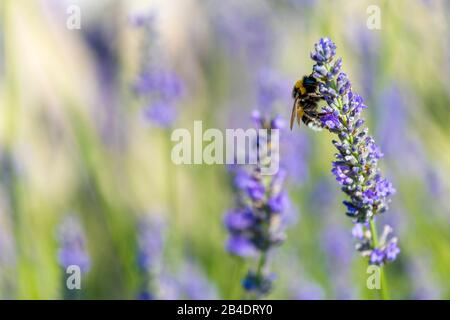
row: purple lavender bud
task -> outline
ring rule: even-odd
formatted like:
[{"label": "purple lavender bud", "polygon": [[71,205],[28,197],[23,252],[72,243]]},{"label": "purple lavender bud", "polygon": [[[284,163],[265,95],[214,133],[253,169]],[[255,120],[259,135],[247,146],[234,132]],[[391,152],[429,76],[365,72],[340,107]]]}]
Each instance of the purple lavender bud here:
[{"label": "purple lavender bud", "polygon": [[361,127],[365,122],[363,119],[358,119],[355,124],[355,129],[357,129]]},{"label": "purple lavender bud", "polygon": [[350,81],[348,79],[346,74],[341,72],[338,76],[336,81],[337,85],[337,89],[339,94],[342,95],[346,93],[351,87]]},{"label": "purple lavender bud", "polygon": [[329,114],[327,114],[321,117],[320,119],[322,123],[323,126],[331,130],[333,130],[338,129],[341,125],[340,121],[338,116],[337,116],[333,113]]},{"label": "purple lavender bud", "polygon": [[243,257],[253,257],[257,255],[258,251],[254,244],[247,238],[245,236],[239,235],[232,235],[228,240],[226,246],[227,251],[231,253],[232,254]]},{"label": "purple lavender bud", "polygon": [[265,295],[266,294],[270,292],[272,288],[272,284],[276,277],[273,273],[267,276],[260,276],[255,273],[256,272],[249,271],[246,277],[243,279],[242,284],[245,289],[250,292],[254,292],[259,296]]},{"label": "purple lavender bud", "polygon": [[255,219],[251,211],[249,210],[236,209],[227,213],[225,217],[225,221],[224,222],[228,230],[232,232],[235,231],[242,231],[251,227],[255,221]]},{"label": "purple lavender bud", "polygon": [[275,213],[279,213],[284,211],[288,205],[288,197],[286,192],[282,192],[275,196],[276,197],[271,197],[268,201],[268,205],[272,212]]},{"label": "purple lavender bud", "polygon": [[317,78],[322,78],[327,77],[328,73],[328,71],[324,65],[315,65],[313,69],[313,76]]},{"label": "purple lavender bud", "polygon": [[348,201],[343,201],[344,205],[347,207],[347,211],[346,214],[351,217],[356,217],[357,215],[360,211],[361,210],[352,203]]},{"label": "purple lavender bud", "polygon": [[285,128],[285,124],[286,124],[284,119],[280,116],[277,116],[273,118],[271,122],[271,128],[274,129],[281,129]]},{"label": "purple lavender bud", "polygon": [[255,179],[249,179],[246,187],[246,191],[249,197],[254,201],[258,201],[262,200],[265,196],[266,191],[265,187],[262,183],[262,181]]},{"label": "purple lavender bud", "polygon": [[379,179],[376,179],[375,191],[378,196],[381,197],[385,198],[391,196],[389,195],[393,195],[396,191],[393,187],[391,183],[387,180],[385,179],[381,179],[381,177],[377,178]]},{"label": "purple lavender bud", "polygon": [[328,38],[321,38],[319,42],[315,46],[315,51],[311,53],[311,58],[319,64],[330,62],[334,57],[336,53],[336,45]]},{"label": "purple lavender bud", "polygon": [[335,62],[329,74],[327,74],[327,78],[330,79],[337,75],[340,71],[342,67],[342,58],[338,58]]},{"label": "purple lavender bud", "polygon": [[263,118],[260,111],[255,109],[255,110],[252,111],[251,117],[255,125],[255,126],[259,127],[261,122],[263,121]]},{"label": "purple lavender bud", "polygon": [[245,190],[250,182],[251,178],[249,174],[244,170],[241,168],[237,168],[235,171],[234,181],[234,185],[237,189],[241,190]]},{"label": "purple lavender bud", "polygon": [[379,265],[383,264],[385,257],[385,253],[381,250],[377,248],[375,248],[371,253],[369,258],[370,264]]},{"label": "purple lavender bud", "polygon": [[348,165],[341,161],[334,161],[333,163],[333,167],[332,172],[335,176],[337,181],[342,185],[347,185],[352,183],[353,181],[347,174],[349,173],[349,169],[350,167]]},{"label": "purple lavender bud", "polygon": [[385,250],[386,256],[387,261],[394,261],[400,252],[400,250],[397,244],[397,242],[395,238],[393,239],[391,239],[391,240],[388,244]]},{"label": "purple lavender bud", "polygon": [[364,237],[364,232],[363,225],[358,223],[357,224],[356,223],[352,229],[352,236],[357,239],[360,240],[362,240]]}]

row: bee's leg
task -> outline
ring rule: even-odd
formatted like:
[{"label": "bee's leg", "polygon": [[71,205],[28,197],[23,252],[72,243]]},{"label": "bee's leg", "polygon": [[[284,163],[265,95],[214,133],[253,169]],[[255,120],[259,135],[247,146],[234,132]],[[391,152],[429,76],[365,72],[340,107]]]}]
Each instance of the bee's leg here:
[{"label": "bee's leg", "polygon": [[319,119],[312,118],[305,116],[303,116],[302,119],[303,123],[311,129],[318,131],[322,130],[323,126]]},{"label": "bee's leg", "polygon": [[330,115],[334,112],[320,112],[316,114],[318,115],[317,116],[321,117],[324,116]]},{"label": "bee's leg", "polygon": [[318,93],[309,93],[308,96],[313,98],[322,99],[323,99],[323,95]]},{"label": "bee's leg", "polygon": [[306,111],[303,115],[302,119],[303,123],[312,129],[317,130],[321,130],[323,127],[322,123],[318,117],[317,118],[317,113],[307,112]]}]

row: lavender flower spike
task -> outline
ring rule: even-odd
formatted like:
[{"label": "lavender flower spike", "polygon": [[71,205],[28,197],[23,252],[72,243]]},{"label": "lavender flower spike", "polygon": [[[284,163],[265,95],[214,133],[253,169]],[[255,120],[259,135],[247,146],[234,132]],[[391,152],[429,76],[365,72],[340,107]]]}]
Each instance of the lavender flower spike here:
[{"label": "lavender flower spike", "polygon": [[[256,268],[250,270],[242,282],[244,289],[258,297],[266,295],[271,291],[275,274],[267,272],[267,260],[269,251],[285,240],[284,228],[289,222],[287,211],[290,203],[286,192],[283,187],[286,175],[281,167],[275,175],[271,176],[261,174],[261,167],[265,160],[260,158],[260,163],[247,168],[238,167],[235,173],[234,182],[237,194],[237,206],[226,214],[224,218],[224,223],[229,233],[229,238],[226,245],[227,250],[232,254],[245,258],[259,258]],[[278,117],[271,119],[264,117],[258,112],[253,112],[253,119],[259,128],[268,129],[268,141],[260,141],[259,137],[255,143],[257,149],[262,142],[273,148],[273,143],[270,143],[270,133],[272,129],[280,129],[284,122]]]},{"label": "lavender flower spike", "polygon": [[351,84],[346,74],[341,72],[342,62],[341,58],[335,60],[336,46],[329,38],[322,38],[315,46],[315,50],[311,53],[311,57],[316,63],[313,68],[313,77],[319,82],[319,91],[326,103],[320,114],[320,119],[324,128],[337,136],[333,143],[337,150],[336,159],[332,165],[332,172],[341,186],[341,190],[349,197],[344,203],[347,209],[347,215],[352,218],[356,224],[353,235],[361,241],[356,248],[369,259],[370,264],[381,265],[396,258],[399,252],[396,238],[386,239],[393,229],[387,226],[382,236],[379,240],[376,234],[375,217],[387,210],[390,196],[394,194],[395,190],[390,182],[382,176],[377,163],[384,156],[369,133],[361,116],[362,110],[368,107],[363,103],[362,97],[352,91]]}]

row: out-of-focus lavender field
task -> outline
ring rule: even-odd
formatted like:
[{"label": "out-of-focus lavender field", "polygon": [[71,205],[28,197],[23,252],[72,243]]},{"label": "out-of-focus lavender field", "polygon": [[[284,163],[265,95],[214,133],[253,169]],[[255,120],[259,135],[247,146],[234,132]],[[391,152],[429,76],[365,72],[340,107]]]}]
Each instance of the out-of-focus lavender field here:
[{"label": "out-of-focus lavender field", "polygon": [[[244,0],[158,0],[152,1],[2,0],[0,7],[0,299],[238,299],[250,297],[243,290],[241,281],[256,261],[230,255],[225,214],[237,206],[232,167],[225,165],[175,165],[171,159],[171,134],[176,127],[193,131],[194,121],[202,120],[204,129],[253,128],[254,109],[286,122],[281,132],[281,160],[286,170],[286,240],[269,255],[267,265],[273,275],[273,287],[266,299],[378,299],[378,294],[366,287],[367,260],[360,257],[352,237],[352,220],[345,216],[344,195],[330,170],[335,152],[330,132],[317,133],[303,125],[290,131],[288,125],[293,101],[290,93],[296,80],[312,71],[311,51],[322,36],[333,40],[353,88],[365,99],[364,119],[384,155],[379,165],[396,190],[389,209],[376,219],[393,227],[401,251],[395,262],[385,265],[391,299],[450,299],[450,124],[450,2],[443,0],[338,0]],[[68,265],[81,267],[81,290],[71,290],[66,286]],[[371,4],[380,9],[381,29],[369,29],[367,23]],[[79,8],[81,28],[73,25]]]}]

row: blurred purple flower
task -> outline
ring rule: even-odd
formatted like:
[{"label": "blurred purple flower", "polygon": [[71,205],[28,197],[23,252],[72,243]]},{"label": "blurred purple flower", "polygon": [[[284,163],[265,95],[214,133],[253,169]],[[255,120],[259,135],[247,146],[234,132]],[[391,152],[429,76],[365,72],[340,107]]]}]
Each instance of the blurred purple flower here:
[{"label": "blurred purple flower", "polygon": [[290,96],[290,88],[287,86],[288,82],[272,69],[267,68],[263,68],[258,72],[257,85],[257,95],[258,107],[262,110],[267,112],[272,108],[274,103],[278,101],[286,101]]},{"label": "blurred purple flower", "polygon": [[364,237],[364,229],[362,224],[356,223],[352,229],[352,235],[355,239],[362,240]]},{"label": "blurred purple flower", "polygon": [[380,265],[383,263],[386,257],[385,252],[377,248],[373,249],[370,255],[370,262],[371,264]]},{"label": "blurred purple flower", "polygon": [[368,223],[363,224],[356,224],[352,231],[354,238],[358,240],[356,248],[364,256],[369,257],[370,264],[378,265],[382,265],[387,262],[391,262],[395,260],[400,252],[400,250],[397,244],[397,238],[391,236],[393,229],[389,225],[385,225],[383,232],[376,247],[373,246],[372,232]]},{"label": "blurred purple flower", "polygon": [[406,265],[406,270],[408,274],[409,281],[412,286],[410,299],[421,300],[431,300],[442,299],[445,290],[442,282],[436,277],[436,273],[430,272],[433,263],[428,252],[421,252],[419,251],[417,255],[410,256]]},{"label": "blurred purple flower", "polygon": [[292,290],[290,295],[291,299],[298,300],[323,300],[325,297],[325,293],[322,287],[315,283],[309,281],[305,281],[304,283],[294,290]]},{"label": "blurred purple flower", "polygon": [[226,214],[224,223],[229,231],[241,231],[246,229],[250,227],[254,222],[254,217],[251,211],[250,211],[246,209],[242,210],[243,209],[236,209],[238,210],[233,210],[230,212]]},{"label": "blurred purple flower", "polygon": [[143,114],[143,118],[148,121],[150,121],[164,128],[169,127],[173,124],[177,116],[177,109],[171,104],[164,101],[159,101],[147,107],[142,110]]},{"label": "blurred purple flower", "polygon": [[394,261],[399,253],[400,253],[400,249],[398,248],[397,243],[396,241],[390,241],[387,245],[386,249],[385,250],[386,260],[389,261]]},{"label": "blurred purple flower", "polygon": [[258,252],[257,248],[256,247],[252,241],[246,237],[241,235],[233,235],[231,236],[230,236],[227,242],[226,247],[227,251],[238,256],[245,257],[253,257],[257,256]]},{"label": "blurred purple flower", "polygon": [[310,146],[308,137],[305,135],[297,132],[285,130],[281,132],[280,139],[280,155],[283,168],[285,172],[289,172],[289,174],[286,178],[290,184],[299,185],[303,183],[308,177],[309,172],[308,163],[308,159],[311,147]]},{"label": "blurred purple flower", "polygon": [[184,264],[181,270],[178,275],[178,278],[181,283],[182,298],[192,300],[218,299],[218,295],[216,287],[212,284],[199,267],[199,266],[190,262]]},{"label": "blurred purple flower", "polygon": [[89,271],[91,263],[90,258],[86,249],[85,236],[78,217],[74,215],[69,215],[65,217],[58,230],[58,238],[59,242],[58,259],[59,264],[65,269],[72,265],[77,265],[84,274]]},{"label": "blurred purple flower", "polygon": [[158,295],[157,293],[156,299],[165,300],[177,300],[182,299],[182,288],[177,278],[173,276],[168,274],[167,272],[164,272],[158,276],[156,280],[157,285],[157,289]]},{"label": "blurred purple flower", "polygon": [[[156,52],[152,52],[152,43],[147,43],[144,47],[140,73],[134,83],[133,88],[138,97],[144,102],[146,106],[143,110],[144,119],[163,128],[168,128],[172,126],[176,119],[178,114],[176,103],[180,100],[184,93],[185,89],[184,83],[178,74],[160,62],[158,65],[148,63],[149,55],[156,55]],[[145,16],[141,18],[137,17],[135,23],[138,26],[145,26],[145,32],[148,33],[146,41],[150,41],[149,39],[154,37],[152,25],[154,20],[152,16]]]},{"label": "blurred purple flower", "polygon": [[273,282],[277,276],[274,274],[270,274],[261,276],[254,272],[250,270],[242,281],[242,285],[246,291],[251,292],[258,292],[262,295],[268,294],[272,289]]},{"label": "blurred purple flower", "polygon": [[217,38],[225,41],[226,46],[232,53],[232,57],[240,56],[239,53],[243,53],[248,63],[254,65],[263,62],[267,62],[272,54],[274,36],[270,23],[270,14],[264,10],[249,10],[257,8],[247,8],[244,3],[235,1],[228,1],[222,2],[219,6],[215,5],[214,8],[215,13],[212,16],[212,22],[218,35]]},{"label": "blurred purple flower", "polygon": [[[285,240],[284,228],[294,220],[290,215],[290,203],[284,187],[286,172],[281,167],[275,175],[262,175],[261,168],[264,159],[260,159],[259,163],[248,168],[237,168],[233,169],[237,198],[237,207],[226,214],[224,221],[230,234],[225,248],[232,254],[243,257],[254,257],[260,255],[260,265],[256,271],[250,270],[242,283],[245,290],[254,293],[257,297],[265,295],[270,291],[272,282],[271,277],[266,272],[267,254],[271,249]],[[253,112],[252,118],[258,128],[269,129],[268,143],[273,149],[275,144],[270,144],[270,130],[282,127],[280,117],[268,118],[257,112]]]},{"label": "blurred purple flower", "polygon": [[178,300],[182,299],[193,300],[218,299],[218,294],[216,288],[203,273],[199,266],[189,261],[182,264],[179,271],[174,274],[176,275],[170,275],[166,272],[162,273],[157,279],[158,293],[157,299],[168,300]]},{"label": "blurred purple flower", "polygon": [[137,300],[155,300],[154,294],[153,296],[150,292],[146,291],[141,291],[143,292],[140,292],[137,298],[139,299]]},{"label": "blurred purple flower", "polygon": [[169,101],[177,99],[181,97],[183,90],[183,86],[181,81],[179,77],[173,72],[166,70],[160,70],[154,69],[141,74],[135,84],[135,89],[139,94],[144,95],[156,96],[162,99]]},{"label": "blurred purple flower", "polygon": [[319,300],[325,298],[325,292],[319,283],[318,283],[305,271],[301,262],[305,262],[307,260],[306,256],[299,255],[299,251],[288,247],[283,251],[278,251],[273,253],[274,255],[273,259],[275,267],[279,270],[280,286],[284,288],[285,296],[291,300]]},{"label": "blurred purple flower", "polygon": [[408,146],[409,142],[405,142],[405,138],[408,140],[407,128],[408,116],[406,101],[405,102],[400,87],[394,83],[389,85],[386,89],[381,92],[379,106],[377,109],[379,118],[377,129],[377,135],[379,136],[385,152],[388,156],[393,154],[397,157],[389,157],[393,159],[404,158],[403,154],[407,153],[410,157],[410,151]]},{"label": "blurred purple flower", "polygon": [[164,235],[165,223],[161,217],[154,215],[147,215],[139,220],[138,229],[138,264],[141,269],[146,272],[150,272],[160,268],[162,264],[162,258],[164,246]]},{"label": "blurred purple flower", "polygon": [[[12,232],[12,227],[11,222],[3,205],[0,209],[0,269],[6,270],[9,267],[14,267],[16,258],[15,244]],[[3,276],[0,272],[0,280],[3,280],[2,277]],[[4,194],[1,194],[2,199]],[[6,281],[8,279],[3,279]]]},{"label": "blurred purple flower", "polygon": [[280,129],[280,130],[285,128],[286,127],[286,123],[284,119],[280,116],[276,116],[272,119],[271,124],[271,128],[276,129]]},{"label": "blurred purple flower", "polygon": [[326,253],[327,261],[327,268],[335,298],[340,299],[350,299],[354,297],[355,289],[352,284],[351,277],[352,251],[352,247],[349,240],[350,237],[348,233],[338,221],[330,221],[325,226],[322,232],[322,237],[321,242]]},{"label": "blurred purple flower", "polygon": [[281,192],[277,195],[273,197],[269,198],[268,203],[270,210],[274,213],[284,212],[287,207],[288,207],[289,199],[287,193],[287,192],[282,191],[284,192]]},{"label": "blurred purple flower", "polygon": [[129,19],[130,24],[134,27],[139,28],[146,27],[150,27],[154,24],[155,16],[154,12],[150,11],[148,12],[141,12],[130,15],[128,19]]},{"label": "blurred purple flower", "polygon": [[367,99],[373,102],[375,87],[375,82],[377,79],[377,73],[379,69],[380,49],[380,39],[379,35],[366,28],[360,28],[356,26],[350,29],[351,33],[348,38],[353,49],[357,54],[359,59],[364,61],[364,67],[359,68],[362,90],[362,92]]}]

